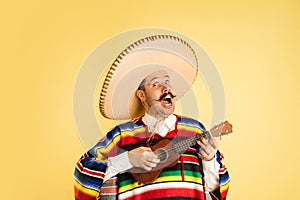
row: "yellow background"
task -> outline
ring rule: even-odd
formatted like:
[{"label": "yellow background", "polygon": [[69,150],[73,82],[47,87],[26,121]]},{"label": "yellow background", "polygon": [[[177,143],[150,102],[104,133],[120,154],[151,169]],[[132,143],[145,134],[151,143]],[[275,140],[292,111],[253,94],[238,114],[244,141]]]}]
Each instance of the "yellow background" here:
[{"label": "yellow background", "polygon": [[103,1],[99,0],[81,1],[29,1],[2,2],[0,15],[1,25],[1,85],[1,163],[0,167],[1,183],[1,199],[73,199],[73,172],[75,163],[85,149],[78,136],[73,119],[72,104],[72,96],[74,84],[81,65],[92,50],[100,43],[121,32],[143,27],[160,27],[175,30],[190,37],[202,46],[214,61],[222,77],[226,94],[226,118],[234,124],[234,133],[230,140],[221,141],[219,145],[225,155],[225,163],[230,171],[232,181],[228,199],[236,200],[259,199],[299,199],[300,195],[299,171],[300,167],[299,134],[299,102],[300,2],[296,0],[274,1],[206,1],[194,0],[182,1],[170,0],[158,1]]}]

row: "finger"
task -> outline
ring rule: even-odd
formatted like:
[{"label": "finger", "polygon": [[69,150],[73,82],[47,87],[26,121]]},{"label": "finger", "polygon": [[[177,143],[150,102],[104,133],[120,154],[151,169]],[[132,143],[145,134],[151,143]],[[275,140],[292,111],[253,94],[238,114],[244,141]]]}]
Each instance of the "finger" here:
[{"label": "finger", "polygon": [[205,151],[201,150],[199,151],[200,157],[200,158],[204,158],[208,155],[207,154]]},{"label": "finger", "polygon": [[217,149],[218,145],[217,141],[213,138],[212,137],[209,141],[209,144],[215,149]]},{"label": "finger", "polygon": [[201,140],[200,140],[198,140],[197,143],[198,143],[201,148],[204,144]]},{"label": "finger", "polygon": [[144,157],[148,159],[155,158],[156,156],[151,150],[150,148],[150,151],[148,150],[143,151],[142,154]]},{"label": "finger", "polygon": [[144,164],[143,169],[145,169],[147,171],[151,171],[152,169],[152,168],[145,165]]},{"label": "finger", "polygon": [[201,141],[203,144],[207,144],[208,142],[208,138],[207,140],[204,136],[203,138],[202,136]]},{"label": "finger", "polygon": [[140,147],[143,151],[148,152],[152,152],[151,148],[149,147]]},{"label": "finger", "polygon": [[210,151],[208,152],[215,150],[213,149],[217,149],[217,145],[218,147],[216,140],[213,138],[208,139],[210,140],[204,140],[200,146],[200,148],[204,148],[207,152]]},{"label": "finger", "polygon": [[153,169],[152,168],[151,163],[146,162],[146,164],[145,162],[142,166],[145,170],[149,171]]},{"label": "finger", "polygon": [[146,161],[157,164],[161,161],[160,160],[156,158],[151,158]]},{"label": "finger", "polygon": [[200,148],[205,148],[206,147],[208,142],[206,142],[208,141],[203,138],[201,138],[197,143],[199,144]]},{"label": "finger", "polygon": [[212,151],[209,153],[205,152],[207,151],[202,150],[200,151],[199,152],[199,157],[203,160],[208,160],[206,161],[211,160],[215,157],[215,155],[213,151]]},{"label": "finger", "polygon": [[198,139],[198,144],[201,146],[206,145],[208,142],[208,140],[203,137],[199,140]]},{"label": "finger", "polygon": [[157,164],[156,163],[148,162],[147,161],[146,166],[149,167],[153,168],[157,166]]},{"label": "finger", "polygon": [[146,156],[148,161],[152,161],[151,162],[156,159],[158,159],[157,155],[152,152],[147,152]]},{"label": "finger", "polygon": [[213,150],[212,146],[208,145],[207,146],[203,145],[200,149],[200,151],[201,151],[208,155],[211,154],[212,150]]}]

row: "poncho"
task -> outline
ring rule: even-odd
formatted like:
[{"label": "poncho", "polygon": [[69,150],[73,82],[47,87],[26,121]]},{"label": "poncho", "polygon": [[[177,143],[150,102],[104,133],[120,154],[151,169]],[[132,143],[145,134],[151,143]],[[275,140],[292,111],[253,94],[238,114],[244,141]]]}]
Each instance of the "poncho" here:
[{"label": "poncho", "polygon": [[[130,172],[121,173],[103,183],[104,176],[107,166],[107,159],[117,155],[125,151],[129,151],[140,146],[144,146],[151,133],[149,133],[147,127],[140,118],[117,126],[114,128],[92,148],[81,157],[76,166],[74,175],[75,179],[74,183],[75,199],[80,200],[111,199],[137,200],[158,199],[205,199],[205,190],[204,183],[205,179],[202,167],[202,162],[198,155],[199,144],[190,147],[183,153],[179,157],[176,165],[172,167],[168,167],[163,169],[159,176],[154,182],[146,184],[139,184],[133,177]],[[150,143],[154,145],[162,139],[175,140],[179,142],[184,140],[197,134],[201,134],[205,129],[203,125],[199,122],[189,118],[177,116],[177,120],[175,125],[175,129],[171,131],[163,138],[156,133]],[[223,155],[218,151],[216,155],[216,159],[220,165],[219,176],[219,188],[209,194],[213,199],[225,200],[227,193],[230,180],[226,167],[221,162]]]}]

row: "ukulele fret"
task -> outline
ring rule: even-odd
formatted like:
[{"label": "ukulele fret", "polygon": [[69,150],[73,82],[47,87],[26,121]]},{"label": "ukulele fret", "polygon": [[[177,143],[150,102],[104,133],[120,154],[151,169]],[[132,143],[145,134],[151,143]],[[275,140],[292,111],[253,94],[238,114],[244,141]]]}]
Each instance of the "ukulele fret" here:
[{"label": "ukulele fret", "polygon": [[175,144],[174,143],[173,149],[176,153],[180,154],[184,152],[187,148],[196,144],[198,140],[202,138],[203,137],[207,139],[209,139],[211,137],[209,131],[207,131],[203,132],[203,133],[192,137],[184,140],[184,141],[179,142]]}]

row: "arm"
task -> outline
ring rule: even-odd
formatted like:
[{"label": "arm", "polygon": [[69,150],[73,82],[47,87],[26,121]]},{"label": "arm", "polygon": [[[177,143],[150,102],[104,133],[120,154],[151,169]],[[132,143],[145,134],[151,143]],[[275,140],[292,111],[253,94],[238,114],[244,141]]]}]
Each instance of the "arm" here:
[{"label": "arm", "polygon": [[133,166],[137,167],[141,167],[147,170],[151,170],[159,161],[154,153],[147,147],[140,147],[127,152],[119,148],[120,135],[120,131],[118,127],[108,133],[106,137],[99,142],[94,147],[81,157],[76,166],[75,173],[75,198],[78,200],[85,200],[96,199],[102,187],[103,191],[104,191],[103,183],[110,178],[118,173],[123,172],[129,169]]},{"label": "arm", "polygon": [[219,165],[219,169],[218,173],[219,177],[219,188],[211,192],[210,191],[210,196],[211,196],[213,200],[225,200],[227,195],[228,190],[230,182],[230,179],[229,174],[226,167],[222,164],[222,160],[224,159],[223,155],[218,151],[217,150],[216,157],[217,162]]},{"label": "arm", "polygon": [[221,162],[223,158],[223,155],[217,150],[218,146],[214,138],[210,138],[209,140],[203,139],[202,140],[198,142],[199,146],[199,156],[202,160],[206,191],[210,192],[210,195],[212,199],[221,200],[225,200],[226,198],[229,185],[229,176],[226,168]]},{"label": "arm", "polygon": [[80,159],[77,163],[76,166],[74,174],[75,181],[74,182],[74,194],[76,199],[79,200],[83,200],[96,199],[102,186],[104,175],[105,169],[106,171],[107,163],[105,162],[101,162],[97,161],[95,157],[88,152],[87,151]]},{"label": "arm", "polygon": [[152,168],[156,166],[160,161],[157,157],[152,151],[151,148],[147,147],[139,147],[127,152],[127,151],[116,156],[108,159],[108,166],[105,175],[104,181],[108,180],[111,177],[121,172],[123,172],[134,167],[138,167],[143,168],[148,171],[152,170]]},{"label": "arm", "polygon": [[118,126],[116,128],[109,132],[106,137],[101,140],[92,148],[81,157],[77,163],[74,174],[75,181],[74,182],[74,195],[77,200],[93,200],[97,198],[101,189],[107,168],[107,161],[108,157],[112,157],[118,154],[119,149],[118,148],[118,143],[120,136],[120,132]]}]

